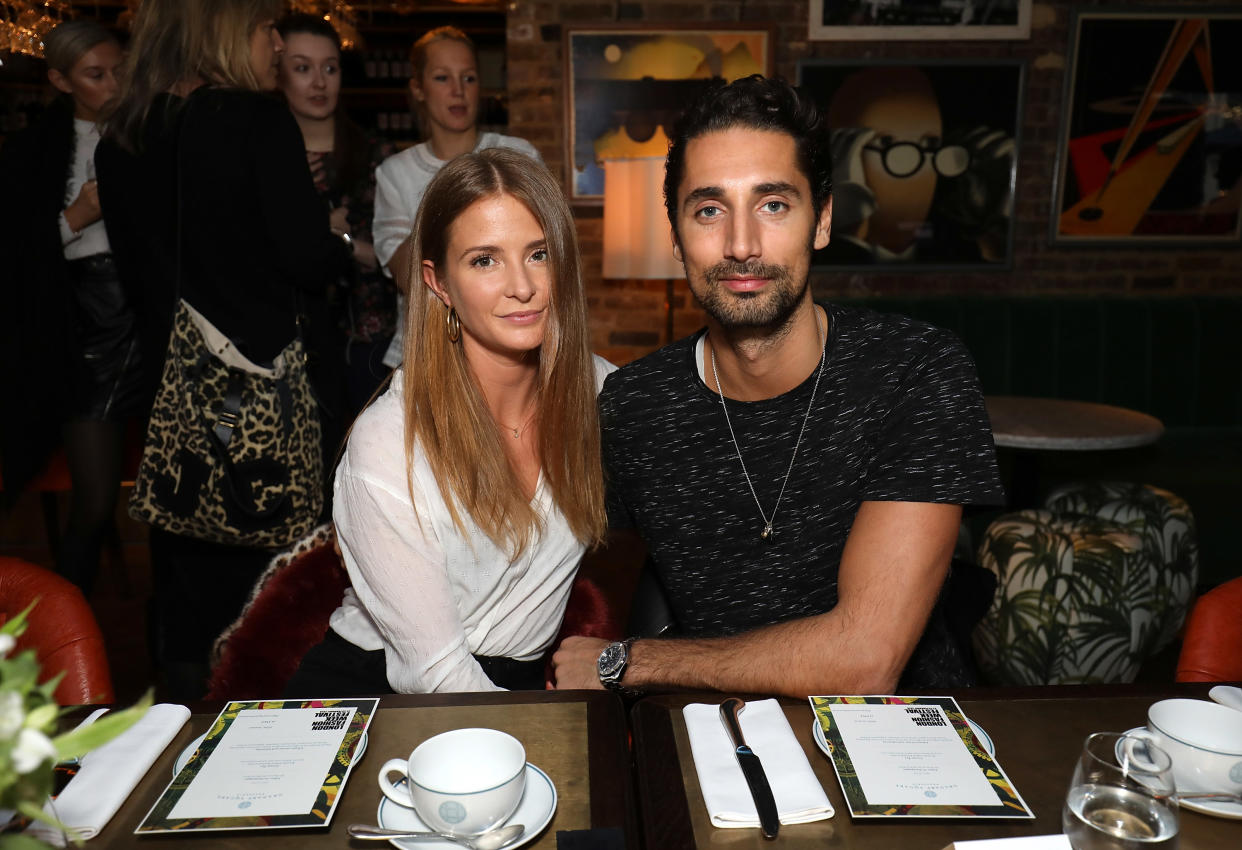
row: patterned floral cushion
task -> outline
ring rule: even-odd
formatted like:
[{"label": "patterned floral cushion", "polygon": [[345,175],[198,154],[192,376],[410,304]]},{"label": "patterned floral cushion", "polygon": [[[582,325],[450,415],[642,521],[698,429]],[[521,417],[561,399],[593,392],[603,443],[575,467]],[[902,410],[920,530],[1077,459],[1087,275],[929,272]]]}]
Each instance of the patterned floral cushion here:
[{"label": "patterned floral cushion", "polygon": [[980,669],[992,683],[1019,685],[1132,681],[1162,630],[1157,617],[1166,609],[1158,584],[1160,569],[1148,555],[1141,535],[1110,519],[1083,515],[1062,515],[1044,510],[1029,510],[1003,516],[989,525],[979,549],[980,564],[998,576],[998,590],[991,607],[974,631],[974,647]]},{"label": "patterned floral cushion", "polygon": [[1157,575],[1155,586],[1137,603],[1153,611],[1160,629],[1151,651],[1157,652],[1171,644],[1180,630],[1192,603],[1198,579],[1199,552],[1194,517],[1187,503],[1177,495],[1151,485],[1129,482],[1085,482],[1066,485],[1054,491],[1045,502],[1046,509],[1059,514],[1081,514],[1101,517],[1118,523],[1142,537],[1145,551],[1155,560],[1153,567]]}]

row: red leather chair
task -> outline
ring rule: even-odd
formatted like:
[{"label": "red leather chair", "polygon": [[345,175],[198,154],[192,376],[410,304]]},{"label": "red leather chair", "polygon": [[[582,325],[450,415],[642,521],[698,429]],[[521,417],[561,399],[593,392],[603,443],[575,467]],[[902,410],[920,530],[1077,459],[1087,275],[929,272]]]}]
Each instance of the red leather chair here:
[{"label": "red leather chair", "polygon": [[1242,576],[1227,582],[1204,594],[1196,603],[1187,621],[1176,673],[1176,682],[1242,681]]},{"label": "red leather chair", "polygon": [[63,705],[115,702],[115,697],[102,634],[87,601],[76,586],[56,573],[17,558],[0,557],[0,622],[17,615],[37,598],[38,603],[29,614],[27,629],[17,641],[15,652],[33,648],[42,666],[41,681],[46,681],[61,671],[66,673],[55,690],[55,699]]}]

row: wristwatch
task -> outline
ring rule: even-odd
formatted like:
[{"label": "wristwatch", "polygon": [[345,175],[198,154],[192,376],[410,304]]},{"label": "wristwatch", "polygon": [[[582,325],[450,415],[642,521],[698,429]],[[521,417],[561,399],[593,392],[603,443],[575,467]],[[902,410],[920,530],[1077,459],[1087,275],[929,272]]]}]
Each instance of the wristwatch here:
[{"label": "wristwatch", "polygon": [[628,665],[630,648],[635,639],[631,637],[621,641],[608,644],[600,654],[597,661],[597,670],[600,682],[607,689],[630,695],[635,695],[639,693],[636,689],[629,688],[620,684]]}]

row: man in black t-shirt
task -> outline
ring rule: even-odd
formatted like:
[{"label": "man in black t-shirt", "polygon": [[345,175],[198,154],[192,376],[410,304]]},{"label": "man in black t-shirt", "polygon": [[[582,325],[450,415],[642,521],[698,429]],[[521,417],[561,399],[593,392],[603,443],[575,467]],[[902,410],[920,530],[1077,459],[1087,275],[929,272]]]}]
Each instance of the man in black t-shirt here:
[{"label": "man in black t-shirt", "polygon": [[676,256],[684,263],[691,291],[708,314],[707,328],[610,375],[600,397],[611,526],[639,531],[685,637],[608,643],[591,638],[568,638],[553,657],[557,688],[707,688],[804,696],[813,693],[892,693],[896,687],[949,687],[968,683],[962,659],[934,607],[951,558],[964,503],[1002,500],[991,434],[972,362],[959,340],[944,331],[903,318],[812,302],[809,285],[810,255],[830,241],[831,206],[828,131],[812,106],[785,83],[753,77],[714,89],[682,115],[668,156],[665,191]]}]

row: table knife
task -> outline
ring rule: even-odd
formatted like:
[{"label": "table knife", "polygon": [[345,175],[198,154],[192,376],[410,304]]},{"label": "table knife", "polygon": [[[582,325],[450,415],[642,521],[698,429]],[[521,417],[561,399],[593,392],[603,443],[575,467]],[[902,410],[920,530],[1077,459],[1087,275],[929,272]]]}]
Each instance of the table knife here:
[{"label": "table knife", "polygon": [[728,698],[720,705],[721,718],[735,749],[735,755],[745,778],[754,801],[759,818],[764,839],[776,839],[780,824],[775,800],[761,762],[745,741],[738,716],[745,707],[744,701],[738,698]]}]

